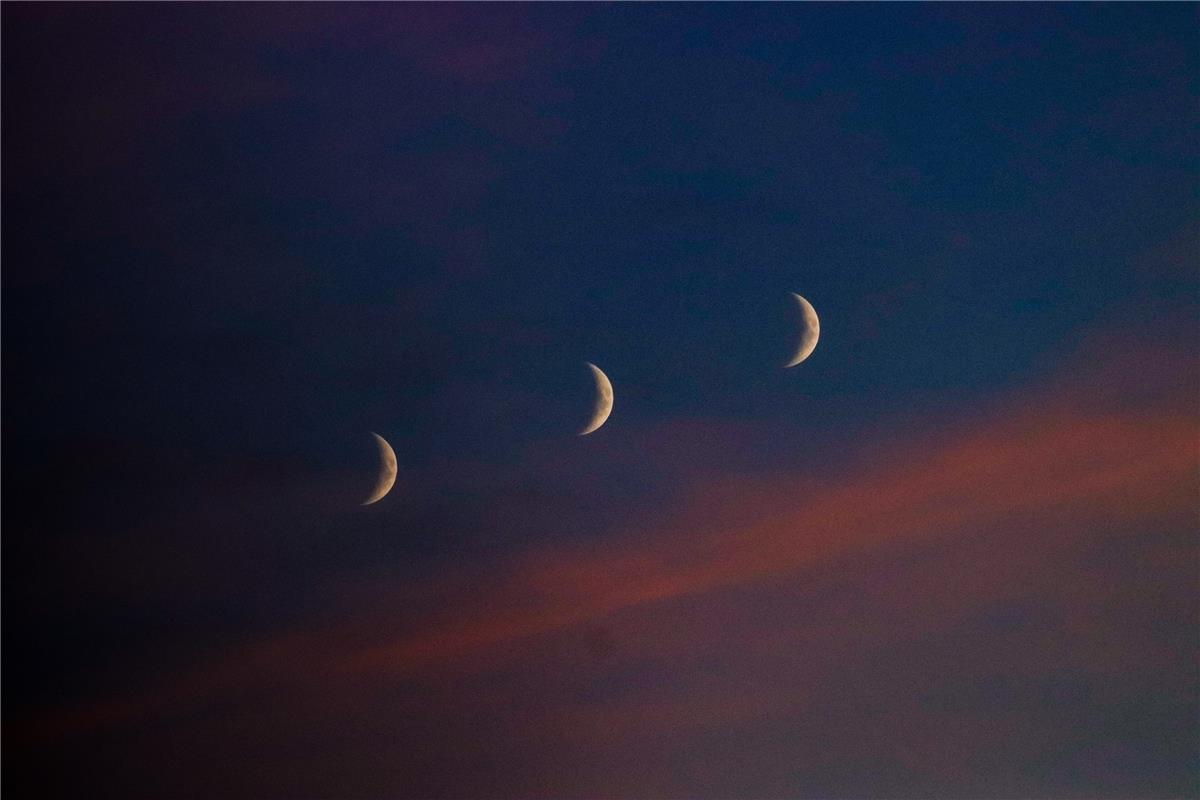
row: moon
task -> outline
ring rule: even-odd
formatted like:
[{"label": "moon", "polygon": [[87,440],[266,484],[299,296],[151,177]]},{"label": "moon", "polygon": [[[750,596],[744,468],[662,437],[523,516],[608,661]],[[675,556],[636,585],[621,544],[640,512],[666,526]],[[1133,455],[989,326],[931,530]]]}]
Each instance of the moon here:
[{"label": "moon", "polygon": [[592,363],[585,362],[592,372],[595,380],[597,393],[593,413],[586,427],[578,433],[582,436],[592,433],[605,423],[612,411],[614,398],[612,385],[605,373]]},{"label": "moon", "polygon": [[817,345],[820,331],[819,318],[813,306],[803,297],[796,293],[792,293],[800,308],[803,321],[803,331],[796,352],[786,367],[790,368],[799,364],[809,357]]},{"label": "moon", "polygon": [[380,468],[376,484],[370,495],[361,505],[365,506],[375,503],[387,495],[394,485],[397,475],[397,462],[395,454],[388,442],[381,436],[373,432],[372,433],[378,447],[380,459]]}]

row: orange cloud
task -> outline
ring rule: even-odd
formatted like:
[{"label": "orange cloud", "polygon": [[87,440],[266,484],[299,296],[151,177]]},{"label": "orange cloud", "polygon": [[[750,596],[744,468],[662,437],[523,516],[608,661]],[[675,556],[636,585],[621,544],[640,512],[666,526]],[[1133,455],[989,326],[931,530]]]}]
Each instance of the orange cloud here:
[{"label": "orange cloud", "polygon": [[[1058,375],[1042,389],[1023,392],[970,419],[949,420],[935,437],[898,432],[870,447],[848,447],[849,457],[808,473],[708,479],[651,523],[593,543],[535,549],[496,567],[499,575],[476,591],[460,590],[420,624],[392,635],[386,608],[346,608],[344,625],[318,627],[242,649],[160,688],[42,719],[36,728],[48,736],[170,711],[203,697],[248,684],[356,683],[372,676],[416,676],[466,661],[469,669],[490,664],[487,654],[511,644],[639,608],[772,581],[896,544],[943,541],[1001,524],[1071,520],[1070,530],[1085,530],[1088,523],[1127,524],[1195,504],[1198,420],[1178,395],[1189,386],[1171,376],[1192,374],[1186,360],[1154,350],[1155,372],[1167,378],[1154,392],[1139,394],[1137,403],[1104,403],[1092,375],[1111,376],[1107,362],[1079,379]],[[741,714],[759,700],[738,700],[730,713]],[[411,590],[411,595],[437,593],[424,585]],[[401,604],[409,590],[398,589],[392,597]]]},{"label": "orange cloud", "polygon": [[524,557],[508,584],[484,597],[463,600],[452,621],[435,630],[352,654],[344,664],[351,669],[408,670],[513,638],[538,634],[627,608],[758,580],[896,540],[931,538],[1024,515],[1052,512],[1133,519],[1162,505],[1179,501],[1191,486],[1197,461],[1195,419],[1170,413],[1131,419],[1076,415],[1064,410],[1025,409],[991,421],[985,428],[934,445],[881,468],[868,468],[825,486],[808,479],[729,481],[709,485],[685,503],[672,521],[651,533],[635,532],[599,547],[537,553]]}]

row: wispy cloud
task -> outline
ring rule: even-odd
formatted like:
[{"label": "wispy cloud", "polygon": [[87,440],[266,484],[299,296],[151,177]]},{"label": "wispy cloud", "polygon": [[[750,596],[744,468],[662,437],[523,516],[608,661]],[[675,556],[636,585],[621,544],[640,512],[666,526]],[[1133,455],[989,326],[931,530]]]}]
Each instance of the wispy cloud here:
[{"label": "wispy cloud", "polygon": [[[783,608],[829,591],[828,576],[845,573],[845,565],[878,562],[866,572],[908,582],[906,553],[929,549],[978,553],[981,576],[961,583],[973,609],[1007,594],[987,571],[1020,581],[1023,568],[1047,579],[1036,563],[1085,546],[1095,530],[1136,531],[1191,508],[1196,487],[1197,423],[1185,404],[1194,373],[1182,353],[1123,340],[1123,347],[1092,351],[1048,380],[974,412],[922,427],[933,435],[893,430],[819,469],[728,478],[700,477],[667,508],[626,529],[587,543],[534,548],[497,563],[478,583],[453,572],[357,599],[327,621],[236,649],[185,675],[93,705],[67,709],[38,721],[40,734],[56,736],[153,716],[172,715],[192,704],[253,686],[332,687],[337,693],[367,693],[397,680],[444,681],[447,674],[484,676],[536,658],[542,641],[619,619],[630,638],[621,641],[651,663],[704,646],[729,656],[726,634],[715,637],[707,622],[723,625],[745,615],[745,593],[779,597]],[[722,691],[682,697],[628,695],[596,707],[561,706],[545,722],[573,726],[581,713],[602,731],[620,718],[641,727],[649,716],[663,730],[770,713],[773,693]],[[873,586],[860,619],[849,611],[800,626],[806,633],[855,664],[880,643],[922,636],[919,624],[899,635],[892,622],[924,618],[927,597],[894,594],[888,586]],[[794,637],[797,626],[779,620],[737,640],[769,659],[779,637]],[[703,624],[685,613],[692,606],[705,609]],[[905,614],[887,614],[885,597]],[[1153,365],[1139,376],[1128,365]],[[1078,625],[1087,625],[1088,610],[1080,608]],[[940,611],[960,616],[967,608]]]}]

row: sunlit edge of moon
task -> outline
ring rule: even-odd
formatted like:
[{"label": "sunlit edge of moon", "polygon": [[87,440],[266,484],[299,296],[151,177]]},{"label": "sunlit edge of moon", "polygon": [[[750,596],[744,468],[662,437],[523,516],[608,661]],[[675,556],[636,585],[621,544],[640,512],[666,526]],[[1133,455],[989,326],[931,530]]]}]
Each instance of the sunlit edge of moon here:
[{"label": "sunlit edge of moon", "polygon": [[592,372],[596,382],[597,398],[592,417],[587,426],[577,434],[581,436],[589,434],[599,429],[606,422],[612,411],[614,402],[614,397],[612,385],[605,373],[595,365],[589,362],[585,362]]},{"label": "sunlit edge of moon", "polygon": [[815,349],[819,338],[820,330],[819,318],[813,306],[802,296],[793,292],[792,295],[799,304],[804,323],[804,330],[797,350],[791,361],[785,365],[785,368],[794,367],[808,358]]},{"label": "sunlit edge of moon", "polygon": [[396,480],[398,469],[397,461],[394,451],[388,442],[377,433],[371,432],[378,446],[381,460],[381,468],[376,485],[368,499],[362,502],[362,506],[370,505],[379,501],[390,492]]}]

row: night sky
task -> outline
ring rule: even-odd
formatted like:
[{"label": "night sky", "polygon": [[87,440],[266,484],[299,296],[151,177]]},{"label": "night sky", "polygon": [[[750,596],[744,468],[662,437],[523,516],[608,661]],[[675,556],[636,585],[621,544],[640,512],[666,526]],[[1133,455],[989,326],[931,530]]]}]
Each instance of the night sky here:
[{"label": "night sky", "polygon": [[[716,798],[1162,798],[1200,795],[1200,15],[1197,4],[67,5],[2,5],[3,788],[22,798]],[[799,333],[794,291],[821,314],[821,342],[806,362],[784,370]],[[611,377],[617,402],[608,423],[582,438],[594,392],[586,361]],[[364,507],[378,468],[373,430],[395,447],[400,475],[384,500]]]}]

